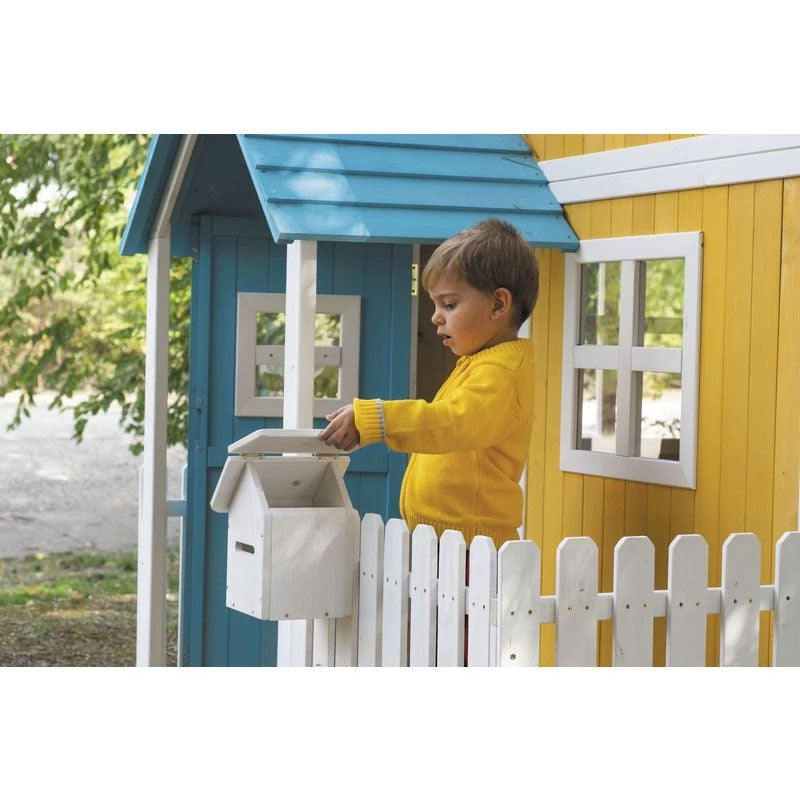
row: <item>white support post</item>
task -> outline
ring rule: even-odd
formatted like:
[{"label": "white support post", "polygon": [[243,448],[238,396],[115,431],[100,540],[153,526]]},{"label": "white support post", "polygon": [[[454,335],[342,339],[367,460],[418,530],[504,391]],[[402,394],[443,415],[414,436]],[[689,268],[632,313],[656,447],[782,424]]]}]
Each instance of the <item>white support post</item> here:
[{"label": "white support post", "polygon": [[148,256],[146,338],[144,440],[144,456],[141,499],[138,526],[137,622],[137,666],[164,666],[166,661],[166,452],[168,324],[169,320],[169,273],[170,241],[167,237],[151,239]]},{"label": "white support post", "polygon": [[171,231],[170,220],[198,135],[184,135],[178,150],[171,175],[152,228],[148,252],[146,332],[144,454],[141,478],[138,529],[137,612],[137,635],[136,666],[164,666],[166,662],[166,526],[167,522],[166,491],[167,400],[168,382],[169,275]]},{"label": "white support post", "polygon": [[[313,397],[317,248],[316,241],[297,240],[287,245],[286,262],[286,312],[284,358],[284,389],[283,428],[308,429],[313,428]],[[312,627],[302,620],[279,622],[278,649],[278,666],[305,664],[310,666]],[[333,621],[318,621],[318,625],[332,625]]]}]

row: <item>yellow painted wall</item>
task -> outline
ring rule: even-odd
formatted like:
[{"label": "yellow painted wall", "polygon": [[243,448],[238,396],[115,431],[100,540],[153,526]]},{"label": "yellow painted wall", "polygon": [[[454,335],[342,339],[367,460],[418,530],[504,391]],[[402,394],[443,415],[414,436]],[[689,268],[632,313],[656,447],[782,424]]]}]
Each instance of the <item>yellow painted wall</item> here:
[{"label": "yellow painted wall", "polygon": [[689,137],[697,134],[523,134],[537,160],[542,160],[575,155],[580,155]]},{"label": "yellow painted wall", "polygon": [[[774,545],[785,530],[797,530],[800,438],[800,179],[794,178],[567,205],[564,211],[580,239],[700,230],[704,232],[697,472],[696,491],[562,472],[559,466],[564,255],[553,250],[536,250],[540,268],[540,297],[531,322],[536,356],[534,428],[529,459],[527,535],[543,549],[543,594],[555,592],[555,554],[559,541],[566,536],[589,535],[597,543],[600,555],[601,591],[612,591],[613,547],[622,536],[646,534],[655,542],[655,588],[666,588],[668,545],[680,533],[701,533],[709,544],[709,585],[720,585],[722,543],[731,532],[753,531],[762,541],[762,583],[773,582]],[[542,159],[623,145],[608,136],[526,136]],[[771,612],[761,612],[760,663],[767,665],[771,656]],[[600,622],[599,664],[611,664],[611,622]],[[718,615],[710,615],[708,629],[707,664],[717,664]],[[665,664],[665,620],[655,620],[654,664]],[[541,663],[553,664],[554,626],[543,628]],[[624,147],[642,143],[627,135],[622,137]]]}]

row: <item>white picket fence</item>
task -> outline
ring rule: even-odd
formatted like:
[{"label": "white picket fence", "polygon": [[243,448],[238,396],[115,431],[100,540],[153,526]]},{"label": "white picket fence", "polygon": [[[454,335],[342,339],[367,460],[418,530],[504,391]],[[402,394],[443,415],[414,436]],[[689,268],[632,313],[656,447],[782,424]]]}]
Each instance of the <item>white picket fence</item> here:
[{"label": "white picket fence", "polygon": [[759,611],[773,611],[772,665],[800,666],[800,531],[786,532],[776,545],[775,584],[760,586],[761,544],[754,533],[730,534],[723,547],[721,587],[708,588],[708,546],[700,535],[678,535],[669,546],[668,589],[654,590],[654,545],[646,536],[623,537],[615,546],[613,592],[598,594],[598,549],[590,537],[564,538],[556,554],[556,595],[540,596],[540,549],[531,541],[507,542],[497,551],[490,537],[474,537],[469,553],[469,586],[465,583],[466,543],[460,531],[445,531],[439,542],[432,527],[420,524],[411,534],[401,520],[391,519],[385,526],[378,515],[366,514],[362,520],[356,618],[280,624],[278,665],[463,666],[466,616],[468,629],[467,666],[538,666],[540,624],[555,623],[555,663],[560,666],[596,666],[598,620],[613,621],[613,666],[652,666],[654,617],[667,617],[667,666],[701,666],[705,664],[707,615],[719,614],[719,663],[724,666],[758,666]]}]

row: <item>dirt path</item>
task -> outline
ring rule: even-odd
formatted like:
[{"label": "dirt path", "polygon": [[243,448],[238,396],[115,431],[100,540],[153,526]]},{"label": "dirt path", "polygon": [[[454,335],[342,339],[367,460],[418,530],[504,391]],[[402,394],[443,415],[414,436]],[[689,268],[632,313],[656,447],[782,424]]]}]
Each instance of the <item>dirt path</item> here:
[{"label": "dirt path", "polygon": [[[137,542],[137,514],[138,470],[143,456],[133,456],[128,449],[129,439],[118,426],[120,408],[115,405],[107,412],[91,418],[86,427],[83,443],[77,445],[72,439],[72,413],[46,410],[53,395],[45,393],[20,427],[10,432],[5,429],[13,416],[17,400],[16,393],[0,398],[0,558],[10,558],[38,552],[51,553],[89,549],[103,551],[135,551]],[[168,498],[179,498],[181,468],[186,460],[186,449],[178,445],[168,451]],[[179,521],[169,520],[168,541],[178,542]]]}]

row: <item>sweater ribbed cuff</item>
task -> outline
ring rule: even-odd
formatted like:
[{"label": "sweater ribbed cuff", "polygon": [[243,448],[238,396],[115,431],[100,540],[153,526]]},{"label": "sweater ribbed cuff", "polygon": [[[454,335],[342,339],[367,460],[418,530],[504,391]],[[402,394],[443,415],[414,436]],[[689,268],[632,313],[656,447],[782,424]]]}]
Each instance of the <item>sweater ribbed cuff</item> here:
[{"label": "sweater ribbed cuff", "polygon": [[385,441],[385,428],[380,400],[364,400],[355,398],[353,402],[354,410],[354,421],[360,437],[360,444],[365,445]]}]

